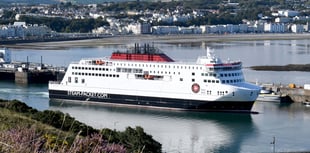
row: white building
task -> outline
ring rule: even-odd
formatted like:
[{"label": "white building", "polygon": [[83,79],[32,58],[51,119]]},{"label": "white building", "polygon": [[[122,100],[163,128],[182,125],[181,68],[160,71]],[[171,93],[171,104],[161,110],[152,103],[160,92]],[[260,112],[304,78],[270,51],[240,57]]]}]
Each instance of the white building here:
[{"label": "white building", "polygon": [[239,24],[239,31],[237,32],[242,33],[247,33],[248,31],[248,29],[249,25],[247,24]]},{"label": "white building", "polygon": [[256,23],[252,26],[253,29],[254,30],[249,32],[261,33],[264,32],[264,24],[262,23]]},{"label": "white building", "polygon": [[11,52],[6,48],[2,49],[0,49],[0,63],[11,63]]},{"label": "white building", "polygon": [[304,29],[304,25],[298,24],[293,24],[291,27],[291,31],[294,33],[301,33],[305,31]]},{"label": "white building", "polygon": [[277,17],[276,19],[275,17],[275,22],[278,23],[287,23],[291,21],[291,18],[285,17]]},{"label": "white building", "polygon": [[182,34],[202,34],[202,29],[199,27],[179,27],[179,33]]},{"label": "white building", "polygon": [[2,26],[0,26],[0,37],[3,38],[10,38],[8,37],[17,38],[24,38],[30,36],[40,36],[38,37],[46,36],[50,36],[52,32],[51,29],[46,26],[30,25],[26,25],[26,23],[24,22],[16,22],[12,25]]},{"label": "white building", "polygon": [[178,34],[179,32],[179,28],[176,26],[153,26],[151,30],[153,34]]},{"label": "white building", "polygon": [[151,25],[148,23],[136,23],[132,24],[129,24],[128,27],[128,31],[130,31],[135,34],[137,35],[144,34],[150,34],[151,32]]},{"label": "white building", "polygon": [[298,11],[288,10],[279,10],[278,12],[278,16],[292,17],[297,16],[298,16],[299,12]]},{"label": "white building", "polygon": [[286,29],[285,24],[281,23],[283,24],[268,23],[265,23],[264,26],[264,32],[275,33],[282,33],[286,32]]}]

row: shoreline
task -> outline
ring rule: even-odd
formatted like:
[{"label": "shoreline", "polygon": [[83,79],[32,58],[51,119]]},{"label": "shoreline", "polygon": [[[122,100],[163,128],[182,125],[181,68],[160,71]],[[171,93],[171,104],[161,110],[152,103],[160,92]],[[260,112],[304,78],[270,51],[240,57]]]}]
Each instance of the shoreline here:
[{"label": "shoreline", "polygon": [[89,47],[96,46],[115,45],[119,45],[131,43],[160,43],[177,44],[182,43],[182,44],[205,43],[221,42],[238,41],[249,41],[272,40],[293,40],[310,39],[310,33],[296,34],[289,33],[279,34],[271,34],[225,34],[221,35],[211,34],[189,35],[136,35],[114,36],[109,37],[94,39],[72,40],[61,41],[41,42],[22,43],[3,45],[0,46],[4,47],[18,49],[43,49],[56,50],[74,47]]},{"label": "shoreline", "polygon": [[310,72],[310,64],[289,64],[287,65],[282,66],[278,65],[271,65],[257,66],[253,66],[249,67],[253,70],[258,71],[297,71],[306,72]]}]

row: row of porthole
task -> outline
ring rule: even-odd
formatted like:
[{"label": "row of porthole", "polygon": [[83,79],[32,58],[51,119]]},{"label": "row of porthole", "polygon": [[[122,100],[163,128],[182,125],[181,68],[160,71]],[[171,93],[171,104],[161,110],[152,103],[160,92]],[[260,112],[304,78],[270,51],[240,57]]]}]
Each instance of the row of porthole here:
[{"label": "row of porthole", "polygon": [[102,77],[100,76],[105,77],[119,77],[119,75],[117,74],[109,74],[95,73],[91,73],[77,72],[72,72],[72,75],[76,75],[87,76],[97,76]]},{"label": "row of porthole", "polygon": [[223,73],[225,74],[221,73],[220,76],[221,77],[227,77],[236,76],[240,76],[243,74],[241,73]]},{"label": "row of porthole", "polygon": [[83,70],[90,70],[103,71],[109,71],[109,69],[108,68],[104,68],[92,67],[79,67],[75,66],[77,67],[73,66],[72,69]]},{"label": "row of porthole", "polygon": [[[173,66],[169,65],[157,65],[157,67],[158,68],[171,68],[176,69],[174,68],[180,69],[178,68],[183,69],[183,68],[186,69],[195,69],[195,67],[197,71],[199,67],[200,71],[202,68],[203,67],[191,66],[180,66],[176,65],[178,66],[174,65]],[[153,68],[151,67],[155,68],[156,66],[156,65],[150,64],[149,65],[147,64],[143,65],[145,64],[127,64],[123,63],[125,64],[120,63],[116,63],[117,66],[128,66],[143,67],[148,67]]]},{"label": "row of porthole", "polygon": [[[222,73],[221,72],[220,77],[227,77],[236,76],[240,76],[243,74],[241,73]],[[202,76],[212,76],[216,77],[219,76],[215,73],[201,73]]]},{"label": "row of porthole", "polygon": [[222,81],[223,84],[228,83],[226,84],[230,83],[234,83],[243,82],[243,79],[237,79],[233,80],[222,80]]}]

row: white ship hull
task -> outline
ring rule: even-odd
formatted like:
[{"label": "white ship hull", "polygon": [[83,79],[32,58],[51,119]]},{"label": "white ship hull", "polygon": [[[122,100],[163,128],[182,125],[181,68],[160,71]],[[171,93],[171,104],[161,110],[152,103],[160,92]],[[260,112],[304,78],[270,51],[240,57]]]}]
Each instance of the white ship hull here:
[{"label": "white ship hull", "polygon": [[[190,110],[205,111],[250,111],[254,102],[259,94],[260,87],[245,82],[242,74],[240,62],[227,64],[217,63],[211,65],[203,59],[198,59],[198,63],[180,63],[174,62],[164,55],[153,57],[149,57],[154,54],[147,54],[146,56],[138,57],[137,59],[143,58],[148,60],[152,60],[158,58],[164,58],[157,61],[147,61],[104,59],[99,60],[97,59],[90,59],[82,60],[78,63],[74,63],[70,64],[62,82],[49,82],[49,97],[52,99],[57,99],[76,100],[90,102],[100,102],[106,104],[126,105],[135,106]],[[131,58],[132,55],[126,54],[123,58]],[[167,60],[167,62],[157,62],[161,60]],[[114,57],[124,56],[118,54]]]}]

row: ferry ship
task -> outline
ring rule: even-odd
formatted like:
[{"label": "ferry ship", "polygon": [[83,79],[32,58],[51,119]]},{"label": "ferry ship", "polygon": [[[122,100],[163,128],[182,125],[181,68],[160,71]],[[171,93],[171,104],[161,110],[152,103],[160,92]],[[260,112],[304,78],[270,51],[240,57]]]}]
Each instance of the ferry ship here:
[{"label": "ferry ship", "polygon": [[189,63],[175,61],[157,48],[148,44],[141,45],[137,44],[123,52],[119,51],[113,52],[110,57],[81,59],[80,61],[70,63],[62,81],[56,82],[51,80],[48,87],[50,99],[59,99],[89,102],[97,102],[107,104],[133,106],[182,110],[205,111],[251,111],[252,107],[260,92],[260,87],[250,83],[245,82],[242,70],[242,63],[239,61],[231,61],[223,62],[210,52],[205,56],[198,57],[197,61]]}]

